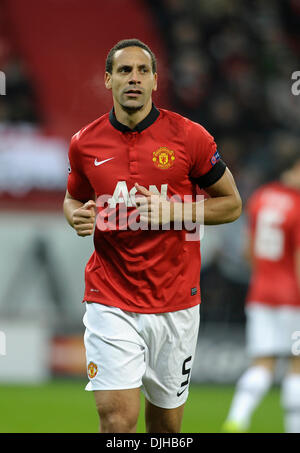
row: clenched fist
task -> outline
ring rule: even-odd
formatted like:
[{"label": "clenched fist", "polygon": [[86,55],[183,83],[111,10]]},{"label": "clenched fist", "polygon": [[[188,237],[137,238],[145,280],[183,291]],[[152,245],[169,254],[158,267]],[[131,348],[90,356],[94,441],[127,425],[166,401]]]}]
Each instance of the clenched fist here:
[{"label": "clenched fist", "polygon": [[143,195],[142,197],[136,196],[136,205],[139,212],[141,221],[152,226],[160,226],[164,224],[168,224],[174,220],[174,203],[171,203],[161,196],[153,193],[137,183],[135,183],[135,187],[137,190],[137,194]]},{"label": "clenched fist", "polygon": [[83,205],[83,206],[79,208],[74,210],[72,218],[73,226],[76,231],[78,236],[84,237],[93,234],[96,216],[96,204],[94,200],[90,200]]}]

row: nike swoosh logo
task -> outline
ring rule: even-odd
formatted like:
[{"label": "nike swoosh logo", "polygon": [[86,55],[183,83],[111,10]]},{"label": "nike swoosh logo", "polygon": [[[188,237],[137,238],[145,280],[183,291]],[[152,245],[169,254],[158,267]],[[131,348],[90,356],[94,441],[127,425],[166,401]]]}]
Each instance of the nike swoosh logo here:
[{"label": "nike swoosh logo", "polygon": [[177,395],[178,397],[182,395],[180,394],[184,394],[182,393],[188,388],[186,387],[185,386],[184,390],[180,391],[182,392],[177,392]]},{"label": "nike swoosh logo", "polygon": [[104,163],[110,160],[114,159],[114,157],[113,157],[106,159],[102,161],[99,161],[98,163],[97,158],[95,159],[94,164],[96,166],[102,165]]}]

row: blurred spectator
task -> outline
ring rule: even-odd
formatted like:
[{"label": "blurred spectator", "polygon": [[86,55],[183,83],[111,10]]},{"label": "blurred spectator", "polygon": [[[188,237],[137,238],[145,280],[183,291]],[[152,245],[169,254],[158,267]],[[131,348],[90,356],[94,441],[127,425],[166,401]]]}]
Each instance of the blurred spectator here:
[{"label": "blurred spectator", "polygon": [[1,119],[8,123],[38,123],[39,121],[36,113],[35,102],[35,98],[31,87],[26,76],[25,71],[20,60],[16,57],[10,57],[1,70],[5,73],[6,79],[6,95],[1,98],[2,104],[2,112]]},{"label": "blurred spectator", "polygon": [[177,55],[176,63],[174,62],[172,74],[172,80],[174,88],[174,94],[177,102],[181,104],[186,109],[192,109],[198,107],[206,97],[209,86],[209,81],[207,65],[205,59],[201,57],[200,53],[192,50],[188,50]]},{"label": "blurred spectator", "polygon": [[[214,134],[218,145],[224,136],[242,137],[239,153],[241,163],[239,169],[249,165],[251,175],[254,156],[258,167],[266,168],[265,161],[272,162],[274,154],[271,144],[274,140],[273,136],[279,130],[297,133],[300,125],[300,99],[291,94],[291,73],[297,69],[300,52],[299,32],[300,28],[300,8],[298,0],[250,0],[243,2],[236,0],[157,0],[153,2],[169,46],[172,81],[175,108],[180,112],[201,123]],[[254,180],[257,185],[270,177],[273,172],[266,169]],[[219,146],[220,151],[227,162],[230,156]],[[245,199],[252,193],[244,191]],[[249,189],[254,190],[255,186],[250,185]],[[270,156],[266,160],[266,152]]]},{"label": "blurred spectator", "polygon": [[0,1],[0,70],[5,73],[6,81],[6,95],[0,97],[0,123],[10,124],[29,123],[39,123],[36,111],[36,101],[32,87],[26,72],[25,68],[12,45],[9,35],[9,32],[5,15],[5,9]]}]

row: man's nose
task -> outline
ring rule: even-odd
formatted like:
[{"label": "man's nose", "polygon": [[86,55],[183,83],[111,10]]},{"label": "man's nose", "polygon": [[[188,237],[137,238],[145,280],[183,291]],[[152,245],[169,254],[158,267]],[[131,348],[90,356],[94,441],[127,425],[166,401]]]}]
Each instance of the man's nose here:
[{"label": "man's nose", "polygon": [[130,75],[129,83],[134,84],[140,83],[140,79],[139,77],[138,70],[133,69]]}]

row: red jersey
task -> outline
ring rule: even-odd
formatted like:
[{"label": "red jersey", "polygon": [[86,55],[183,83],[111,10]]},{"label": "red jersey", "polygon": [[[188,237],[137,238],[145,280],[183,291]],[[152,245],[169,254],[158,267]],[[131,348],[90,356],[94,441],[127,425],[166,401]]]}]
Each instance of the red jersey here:
[{"label": "red jersey", "polygon": [[278,182],[265,185],[256,191],[252,196],[249,202],[248,209],[250,232],[252,238],[254,263],[252,277],[247,299],[247,303],[259,302],[272,306],[287,305],[300,307],[300,290],[296,275],[295,262],[295,251],[300,248],[300,191],[286,186]]},{"label": "red jersey", "polygon": [[191,307],[200,303],[200,241],[186,241],[186,230],[132,230],[124,227],[124,223],[116,229],[111,229],[108,222],[106,231],[99,227],[99,219],[109,206],[111,218],[122,220],[121,210],[126,207],[125,215],[128,226],[133,210],[137,212],[132,200],[136,190],[134,186],[136,182],[155,193],[170,197],[177,195],[181,197],[190,196],[195,200],[197,183],[204,188],[213,184],[223,175],[226,166],[220,158],[213,137],[201,126],[175,113],[153,107],[149,115],[132,130],[117,121],[113,110],[81,130],[72,137],[69,154],[70,168],[68,183],[68,190],[72,197],[83,202],[90,199],[106,197],[107,204],[96,203],[99,209],[94,235],[95,250],[86,266],[84,300],[115,306],[128,311],[144,313],[154,313],[175,311]]}]

